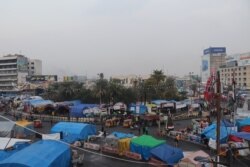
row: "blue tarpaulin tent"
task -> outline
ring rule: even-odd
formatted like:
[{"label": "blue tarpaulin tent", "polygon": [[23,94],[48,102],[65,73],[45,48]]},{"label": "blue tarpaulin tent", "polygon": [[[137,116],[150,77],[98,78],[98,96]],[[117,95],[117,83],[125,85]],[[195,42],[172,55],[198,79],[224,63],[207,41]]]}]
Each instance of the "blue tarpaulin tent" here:
[{"label": "blue tarpaulin tent", "polygon": [[25,142],[20,142],[16,143],[13,147],[13,149],[9,150],[0,150],[0,162],[5,159],[9,157],[13,154],[19,151],[28,146],[29,146],[29,143]]},{"label": "blue tarpaulin tent", "polygon": [[70,167],[71,153],[69,146],[60,142],[52,140],[41,140],[13,154],[7,158],[0,162],[0,167],[60,167]]},{"label": "blue tarpaulin tent", "polygon": [[113,135],[119,139],[127,138],[131,138],[135,136],[133,134],[129,134],[118,132],[113,132],[112,135]]},{"label": "blue tarpaulin tent", "polygon": [[243,139],[248,140],[250,141],[250,133],[246,132],[239,132],[235,133],[232,135]]},{"label": "blue tarpaulin tent", "polygon": [[130,146],[130,151],[133,152],[141,154],[141,155],[144,160],[148,160],[151,156],[150,150],[154,148],[165,143],[165,141],[163,140],[158,140],[152,137],[153,136],[146,135],[142,135],[142,136],[135,138],[131,139]]},{"label": "blue tarpaulin tent", "polygon": [[134,114],[145,114],[147,111],[147,106],[143,105],[138,105],[132,104],[129,106],[129,110]]},{"label": "blue tarpaulin tent", "polygon": [[[212,138],[214,140],[216,140],[216,126],[217,128],[216,124],[213,124],[207,127],[203,130],[202,135],[209,139]],[[230,127],[222,126],[220,128],[220,141],[223,143],[225,143],[227,139],[228,135],[233,134],[236,132],[232,130],[231,131]]]},{"label": "blue tarpaulin tent", "polygon": [[63,134],[63,138],[62,140],[68,143],[72,143],[78,140],[83,140],[87,139],[89,135],[95,135],[96,133],[96,128],[94,125],[82,123],[63,122],[62,122],[59,122],[52,127],[51,132],[52,133],[58,133],[62,132]]},{"label": "blue tarpaulin tent", "polygon": [[182,150],[171,146],[166,144],[162,144],[164,145],[161,145],[152,149],[150,152],[152,155],[152,156],[157,158],[165,162],[166,164],[171,165],[177,164],[180,160],[184,157],[183,152]]},{"label": "blue tarpaulin tent", "polygon": [[84,112],[84,110],[90,108],[97,107],[97,105],[95,104],[80,104],[70,107],[70,116],[73,117],[85,117]]}]

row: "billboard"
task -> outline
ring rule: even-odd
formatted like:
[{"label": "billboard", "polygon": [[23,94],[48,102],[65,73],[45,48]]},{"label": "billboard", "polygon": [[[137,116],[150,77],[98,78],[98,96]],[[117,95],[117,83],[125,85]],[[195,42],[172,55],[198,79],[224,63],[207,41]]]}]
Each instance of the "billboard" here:
[{"label": "billboard", "polygon": [[210,56],[208,55],[204,56],[202,56],[202,68],[201,66],[202,70],[202,82],[204,82],[202,83],[207,82],[207,80],[210,75]]},{"label": "billboard", "polygon": [[226,48],[224,47],[211,47],[206,49],[203,51],[204,56],[205,55],[210,54],[225,53],[226,53]]},{"label": "billboard", "polygon": [[57,75],[34,75],[30,76],[26,76],[26,81],[29,82],[38,82],[53,81],[57,81]]}]

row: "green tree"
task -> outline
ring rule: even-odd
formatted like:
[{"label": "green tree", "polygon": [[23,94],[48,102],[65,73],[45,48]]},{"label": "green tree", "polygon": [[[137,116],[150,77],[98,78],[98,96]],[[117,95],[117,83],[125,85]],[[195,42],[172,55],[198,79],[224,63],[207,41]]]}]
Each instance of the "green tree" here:
[{"label": "green tree", "polygon": [[166,78],[165,85],[165,92],[164,90],[165,94],[165,98],[168,99],[177,99],[178,97],[178,91],[176,85],[175,78],[170,76]]}]

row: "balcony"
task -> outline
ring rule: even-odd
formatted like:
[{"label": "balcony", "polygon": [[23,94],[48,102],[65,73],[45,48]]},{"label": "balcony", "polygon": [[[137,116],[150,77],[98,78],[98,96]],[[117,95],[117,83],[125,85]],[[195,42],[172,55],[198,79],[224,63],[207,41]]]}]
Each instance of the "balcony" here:
[{"label": "balcony", "polygon": [[0,73],[0,76],[17,76],[17,73]]},{"label": "balcony", "polygon": [[5,63],[1,63],[0,61],[0,66],[13,65],[17,65],[17,62]]},{"label": "balcony", "polygon": [[0,82],[5,81],[17,81],[17,78],[0,78]]},{"label": "balcony", "polygon": [[0,87],[12,87],[16,84],[9,83],[5,84],[1,84],[0,82]]},{"label": "balcony", "polygon": [[13,70],[17,70],[17,68],[0,68],[0,71],[4,71]]}]

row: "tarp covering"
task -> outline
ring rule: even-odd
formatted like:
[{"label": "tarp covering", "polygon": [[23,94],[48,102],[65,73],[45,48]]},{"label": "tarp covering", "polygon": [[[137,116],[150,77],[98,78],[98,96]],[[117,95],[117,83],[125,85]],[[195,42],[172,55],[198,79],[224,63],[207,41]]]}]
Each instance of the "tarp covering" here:
[{"label": "tarp covering", "polygon": [[129,106],[129,110],[134,114],[145,114],[147,111],[147,106],[143,105],[138,105],[132,104]]},{"label": "tarp covering", "polygon": [[13,130],[15,124],[11,122],[7,121],[0,121],[0,137],[10,137],[11,131],[12,130]]},{"label": "tarp covering", "polygon": [[32,140],[23,139],[9,138],[4,138],[0,137],[0,150],[2,150],[12,147],[17,143],[25,143],[25,142],[27,143],[31,141]]},{"label": "tarp covering", "polygon": [[239,129],[243,126],[245,126],[250,125],[250,118],[246,118],[246,119],[236,121],[238,122],[236,123],[239,128]]},{"label": "tarp covering", "polygon": [[85,109],[92,108],[98,106],[95,104],[80,104],[70,107],[70,116],[73,117],[85,117],[84,112]]},{"label": "tarp covering", "polygon": [[169,146],[171,145],[164,144],[154,148],[150,151],[153,156],[163,161],[167,164],[169,165],[173,165],[179,162],[184,156],[183,157],[183,152],[182,150],[175,147]]},{"label": "tarp covering", "polygon": [[19,151],[0,162],[0,167],[53,167],[70,167],[71,153],[69,146],[60,142],[51,140],[41,140]]},{"label": "tarp covering", "polygon": [[129,134],[118,132],[113,132],[112,135],[114,135],[116,138],[120,139],[127,138],[131,138],[135,136],[133,134]]},{"label": "tarp covering", "polygon": [[248,140],[250,141],[250,133],[246,132],[239,132],[235,133],[232,135],[243,139]]},{"label": "tarp covering", "polygon": [[54,103],[54,102],[50,100],[36,99],[32,99],[34,100],[29,100],[25,102],[31,105],[31,106],[36,107],[48,105],[50,104],[51,105],[55,104]]},{"label": "tarp covering", "polygon": [[63,122],[62,122],[59,122],[52,127],[51,132],[52,133],[58,133],[62,132],[63,134],[63,138],[62,140],[69,143],[72,143],[78,140],[83,140],[87,139],[89,135],[95,135],[96,133],[96,128],[94,125],[82,123]]},{"label": "tarp covering", "polygon": [[19,142],[15,143],[12,147],[14,148],[10,150],[0,150],[0,162],[5,159],[12,155],[13,154],[19,151],[28,146],[29,146],[29,143],[25,142]]},{"label": "tarp covering", "polygon": [[[217,128],[216,124],[213,124],[205,128],[201,134],[207,138],[210,139],[208,138],[213,138],[211,139],[216,140],[216,126]],[[222,126],[220,128],[220,141],[223,143],[225,143],[228,136],[228,135],[233,134],[236,132],[232,130],[228,127]]]},{"label": "tarp covering", "polygon": [[118,146],[119,154],[121,154],[122,155],[125,151],[129,151],[130,149],[130,143],[131,139],[129,138],[123,138],[125,139],[120,139],[118,142]]},{"label": "tarp covering", "polygon": [[142,136],[135,138],[134,137],[131,141],[130,148],[131,152],[133,152],[141,154],[143,159],[146,160],[148,160],[151,156],[150,152],[152,148],[153,148],[165,143],[165,141],[163,140],[158,140],[156,139],[151,136],[147,135],[142,135]]}]

